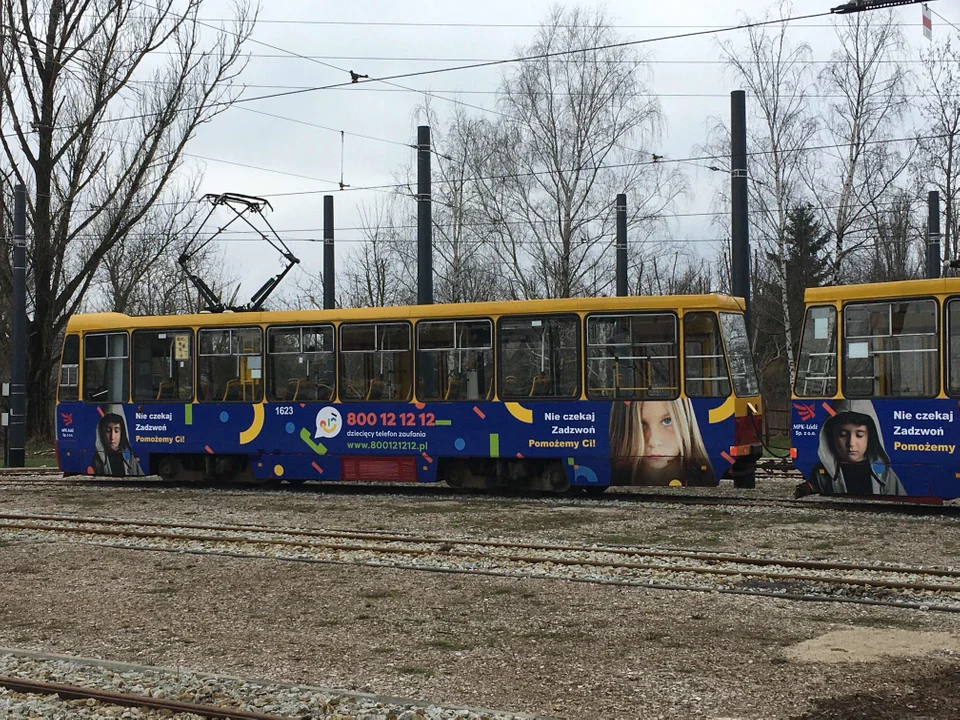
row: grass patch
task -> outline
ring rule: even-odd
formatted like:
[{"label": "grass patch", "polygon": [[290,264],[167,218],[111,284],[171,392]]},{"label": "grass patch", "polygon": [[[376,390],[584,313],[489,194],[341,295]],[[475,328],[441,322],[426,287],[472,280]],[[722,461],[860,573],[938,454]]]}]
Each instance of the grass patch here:
[{"label": "grass patch", "polygon": [[300,514],[317,514],[319,507],[315,504],[306,503],[302,501],[298,502],[285,501],[281,499],[266,499],[255,508],[259,511],[264,512],[297,513]]},{"label": "grass patch", "polygon": [[783,435],[781,436],[772,436],[766,441],[763,453],[763,457],[775,457],[783,460],[783,456],[788,453],[792,445],[790,435]]},{"label": "grass patch", "polygon": [[649,540],[638,535],[634,534],[618,533],[620,534],[604,534],[594,537],[591,541],[599,545],[618,546],[625,546],[634,547],[649,544]]},{"label": "grass patch", "polygon": [[728,533],[734,531],[738,528],[738,521],[730,511],[710,509],[682,517],[675,522],[674,530],[678,532],[685,531],[695,532],[699,535],[705,533]]},{"label": "grass patch", "polygon": [[432,640],[425,643],[424,646],[446,651],[462,651],[472,649],[473,646],[462,642],[445,640],[440,639],[438,640]]},{"label": "grass patch", "polygon": [[432,670],[415,666],[403,666],[397,669],[400,673],[410,675],[415,675],[429,678],[434,676],[435,672]]},{"label": "grass patch", "polygon": [[575,628],[571,627],[561,628],[554,630],[532,630],[516,634],[516,637],[522,639],[531,639],[544,640],[554,642],[577,641],[589,640],[594,638],[592,625],[590,628]]},{"label": "grass patch", "polygon": [[76,505],[81,508],[98,508],[107,506],[111,504],[109,500],[97,495],[93,492],[80,492],[76,493],[63,493],[58,496],[58,500]]},{"label": "grass patch", "polygon": [[43,568],[35,564],[27,563],[22,563],[14,566],[6,572],[10,574],[31,575],[41,574]]},{"label": "grass patch", "polygon": [[318,628],[329,627],[335,627],[340,625],[342,623],[338,620],[328,619],[320,619],[312,622],[310,626]]},{"label": "grass patch", "polygon": [[174,594],[178,592],[178,588],[173,586],[169,586],[165,587],[149,588],[142,591],[144,594],[153,595],[170,595]]},{"label": "grass patch", "polygon": [[398,514],[415,515],[457,514],[463,511],[463,507],[453,503],[422,503],[424,504],[407,505],[396,508],[393,511]]},{"label": "grass patch", "polygon": [[374,652],[378,654],[387,654],[391,653],[396,652],[396,648],[392,647],[377,647],[379,648],[374,648]]},{"label": "grass patch", "polygon": [[851,624],[858,627],[864,627],[882,629],[888,629],[893,628],[907,630],[921,630],[925,629],[924,623],[918,619],[914,620],[906,616],[900,616],[896,617],[860,617],[852,620]]},{"label": "grass patch", "polygon": [[[27,440],[24,452],[24,463],[25,467],[57,467],[56,455],[53,443],[33,440]],[[4,456],[0,455],[0,467],[6,467]]]}]

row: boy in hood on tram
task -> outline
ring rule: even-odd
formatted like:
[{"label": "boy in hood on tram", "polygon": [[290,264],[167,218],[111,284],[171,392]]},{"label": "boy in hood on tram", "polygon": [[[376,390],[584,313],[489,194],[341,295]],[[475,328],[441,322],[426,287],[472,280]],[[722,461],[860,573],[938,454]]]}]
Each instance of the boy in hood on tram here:
[{"label": "boy in hood on tram", "polygon": [[854,495],[907,495],[905,489],[891,466],[889,457],[884,447],[879,423],[872,402],[868,400],[840,400],[833,405],[834,415],[825,421],[820,430],[818,462],[814,467],[808,480],[796,487],[795,496],[799,498],[812,493],[827,495],[845,494]]}]

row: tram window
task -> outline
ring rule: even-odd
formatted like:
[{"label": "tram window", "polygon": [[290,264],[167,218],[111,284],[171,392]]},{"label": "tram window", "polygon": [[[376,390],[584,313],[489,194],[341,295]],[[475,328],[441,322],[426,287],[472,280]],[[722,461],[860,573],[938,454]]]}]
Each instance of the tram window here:
[{"label": "tram window", "polygon": [[79,352],[80,340],[78,335],[72,334],[65,337],[62,353],[60,369],[60,377],[58,398],[60,402],[67,402],[79,400]]},{"label": "tram window", "polygon": [[939,376],[937,302],[931,299],[884,302],[854,303],[844,306],[844,359],[843,366],[845,395],[849,397],[933,397],[939,391]]},{"label": "tram window", "polygon": [[267,397],[269,401],[294,402],[313,401],[328,402],[334,398],[335,373],[334,330],[333,325],[269,328],[268,333],[268,380]]},{"label": "tram window", "polygon": [[716,315],[711,312],[691,312],[684,315],[684,348],[685,392],[688,397],[726,397],[730,395],[731,387]]},{"label": "tram window", "polygon": [[734,392],[741,397],[756,396],[760,394],[751,347],[743,314],[724,312],[719,315],[722,334],[726,349],[729,368],[733,380]]},{"label": "tram window", "polygon": [[133,333],[133,399],[137,402],[160,401],[191,401],[193,397],[193,339],[191,330],[162,331],[138,331]]},{"label": "tram window", "polygon": [[423,321],[417,324],[417,398],[423,400],[486,400],[491,398],[493,385],[493,324],[489,319],[460,321]]},{"label": "tram window", "polygon": [[805,320],[798,361],[794,392],[801,397],[833,397],[837,392],[837,352],[836,348],[837,312],[833,306],[808,307]]},{"label": "tram window", "polygon": [[403,322],[389,323],[349,323],[340,326],[340,399],[348,401],[406,401],[412,397],[413,371],[410,324]]},{"label": "tram window", "polygon": [[129,393],[128,344],[128,335],[124,333],[91,333],[84,337],[83,393],[85,401],[97,403],[114,402],[127,402]]},{"label": "tram window", "polygon": [[592,399],[627,399],[676,398],[679,394],[679,354],[677,317],[672,314],[643,313],[603,316],[588,316],[587,321],[587,395]]},{"label": "tram window", "polygon": [[247,328],[203,329],[198,331],[198,377],[197,396],[201,402],[260,402],[262,398],[262,332],[259,327]]},{"label": "tram window", "polygon": [[579,333],[580,319],[576,316],[546,316],[531,318],[508,317],[501,320],[499,328],[500,360],[500,377],[499,394],[502,399],[556,398],[574,398],[579,396]]},{"label": "tram window", "polygon": [[948,393],[952,396],[960,396],[960,300],[954,299],[947,303],[948,343],[947,349],[948,355]]}]

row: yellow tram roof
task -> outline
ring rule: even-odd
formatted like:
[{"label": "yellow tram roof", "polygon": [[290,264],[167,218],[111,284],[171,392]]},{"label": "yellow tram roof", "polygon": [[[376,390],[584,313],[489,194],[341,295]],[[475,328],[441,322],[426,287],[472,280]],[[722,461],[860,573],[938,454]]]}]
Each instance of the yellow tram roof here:
[{"label": "yellow tram roof", "polygon": [[210,313],[158,316],[131,316],[119,313],[74,314],[68,322],[67,332],[78,332],[109,329],[171,327],[290,324],[398,319],[463,318],[512,314],[537,314],[551,312],[578,312],[656,310],[720,310],[743,311],[743,299],[719,294],[673,296],[641,296],[531,300],[360,308]]},{"label": "yellow tram roof", "polygon": [[819,287],[806,289],[804,298],[807,304],[822,303],[831,303],[837,301],[885,299],[900,297],[912,297],[936,295],[948,295],[960,293],[960,278],[935,278],[915,280]]}]

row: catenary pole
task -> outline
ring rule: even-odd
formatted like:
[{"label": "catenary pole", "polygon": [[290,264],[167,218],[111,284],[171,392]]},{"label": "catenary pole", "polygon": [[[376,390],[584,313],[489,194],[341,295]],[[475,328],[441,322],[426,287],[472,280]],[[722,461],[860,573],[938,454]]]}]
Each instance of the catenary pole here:
[{"label": "catenary pole", "polygon": [[746,320],[749,328],[751,304],[750,296],[748,203],[745,92],[741,90],[731,91],[731,227],[732,237],[731,260],[731,282],[733,295],[744,299]]},{"label": "catenary pole", "polygon": [[939,191],[928,191],[928,231],[926,261],[926,278],[939,278],[941,274],[942,263],[941,254],[940,209]]},{"label": "catenary pole", "polygon": [[13,306],[12,333],[12,363],[8,441],[8,467],[23,467],[25,459],[25,407],[26,399],[25,394],[27,355],[26,343],[27,339],[26,294],[26,191],[25,185],[17,184],[14,190]]},{"label": "catenary pole", "polygon": [[326,194],[323,199],[323,309],[335,309],[335,260],[334,237],[334,197]]},{"label": "catenary pole", "polygon": [[418,303],[422,305],[433,303],[432,231],[431,145],[429,126],[419,126],[417,142],[418,172],[418,192],[417,196],[418,214]]},{"label": "catenary pole", "polygon": [[628,295],[627,270],[627,221],[626,194],[620,193],[616,197],[616,295],[622,297]]}]

